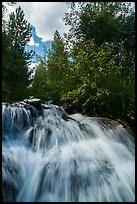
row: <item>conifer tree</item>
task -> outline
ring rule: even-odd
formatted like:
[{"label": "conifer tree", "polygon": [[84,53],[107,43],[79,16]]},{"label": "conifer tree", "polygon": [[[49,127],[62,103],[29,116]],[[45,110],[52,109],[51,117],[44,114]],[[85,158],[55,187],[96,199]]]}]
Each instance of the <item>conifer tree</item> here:
[{"label": "conifer tree", "polygon": [[26,21],[24,17],[25,15],[21,7],[18,7],[15,12],[13,12],[9,15],[9,19],[7,23],[7,28],[2,34],[3,39],[2,55],[3,61],[2,68],[3,80],[6,88],[10,93],[10,99],[13,100],[19,100],[25,97],[28,84],[29,84],[28,77],[28,63],[29,63],[32,56],[33,56],[33,52],[32,51],[28,52],[25,51],[25,47],[31,36],[31,28],[30,24]]},{"label": "conifer tree", "polygon": [[53,87],[53,89],[52,96],[53,96],[58,100],[60,96],[62,91],[64,91],[65,87],[64,85],[66,81],[66,79],[69,73],[68,66],[69,66],[68,59],[68,55],[65,48],[65,43],[64,45],[63,39],[60,35],[58,31],[56,30],[54,34],[54,38],[51,45],[51,48],[48,53],[47,68],[49,83],[49,85]]}]

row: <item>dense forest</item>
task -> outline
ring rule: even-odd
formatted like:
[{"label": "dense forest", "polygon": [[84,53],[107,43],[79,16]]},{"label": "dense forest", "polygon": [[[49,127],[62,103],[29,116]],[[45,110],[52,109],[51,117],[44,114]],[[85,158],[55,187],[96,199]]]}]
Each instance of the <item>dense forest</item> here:
[{"label": "dense forest", "polygon": [[[121,120],[133,130],[135,127],[135,42],[135,12],[130,3],[120,2],[82,2],[76,3],[72,2],[69,11],[65,15],[63,19],[66,25],[70,26],[69,32],[62,37],[56,29],[50,49],[43,48],[44,57],[37,56],[37,64],[34,78],[30,78],[31,73],[28,66],[35,55],[34,51],[26,51],[25,48],[31,37],[31,25],[26,21],[24,12],[20,7],[10,14],[8,20],[5,17],[6,11],[6,7],[2,5],[2,94],[2,100],[11,102],[24,99],[32,95],[46,101],[50,96],[54,104],[70,106],[73,112],[79,112],[87,115],[107,117]],[[11,6],[15,3],[10,2]]]}]

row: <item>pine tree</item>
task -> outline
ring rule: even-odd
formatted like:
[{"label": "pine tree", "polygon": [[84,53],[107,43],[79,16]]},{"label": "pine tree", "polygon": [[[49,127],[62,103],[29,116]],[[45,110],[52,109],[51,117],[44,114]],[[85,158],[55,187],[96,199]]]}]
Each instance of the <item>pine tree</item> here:
[{"label": "pine tree", "polygon": [[51,48],[48,53],[47,68],[49,83],[50,86],[53,87],[52,90],[52,97],[56,99],[57,101],[60,97],[63,90],[64,91],[66,79],[69,73],[68,66],[69,66],[68,59],[68,55],[65,49],[65,45],[62,38],[57,30],[56,30],[54,34],[54,38],[52,42]]},{"label": "pine tree", "polygon": [[10,99],[13,100],[19,100],[25,97],[28,84],[29,84],[28,77],[28,66],[27,66],[30,61],[31,57],[33,56],[33,52],[32,51],[28,52],[25,51],[25,47],[31,36],[31,27],[30,25],[24,18],[25,15],[20,6],[19,8],[17,8],[15,12],[13,12],[9,15],[9,19],[7,23],[7,27],[6,31],[3,32],[3,46],[2,51],[3,65],[2,69],[3,75],[3,80],[6,85],[6,87],[11,94]]}]

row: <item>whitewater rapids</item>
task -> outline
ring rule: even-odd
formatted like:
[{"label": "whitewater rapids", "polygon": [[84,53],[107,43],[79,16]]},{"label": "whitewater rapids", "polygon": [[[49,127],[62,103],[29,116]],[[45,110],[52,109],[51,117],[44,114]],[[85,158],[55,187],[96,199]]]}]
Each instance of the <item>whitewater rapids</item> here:
[{"label": "whitewater rapids", "polygon": [[113,126],[104,122],[98,118],[84,116],[80,114],[75,114],[69,115],[65,113],[63,109],[54,105],[49,105],[43,104],[38,109],[34,106],[23,103],[9,104],[3,103],[2,106],[2,198],[4,202],[50,202],[54,201],[61,202],[110,202],[135,202],[135,147],[134,140],[128,131],[119,124]]}]

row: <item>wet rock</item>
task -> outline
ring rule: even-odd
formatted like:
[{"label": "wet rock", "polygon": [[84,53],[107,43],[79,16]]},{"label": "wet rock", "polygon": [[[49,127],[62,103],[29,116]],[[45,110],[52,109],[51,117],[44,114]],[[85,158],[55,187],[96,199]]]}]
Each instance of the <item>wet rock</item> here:
[{"label": "wet rock", "polygon": [[34,98],[32,99],[26,99],[22,102],[24,102],[30,106],[30,108],[29,108],[31,112],[32,117],[35,118],[39,116],[39,115],[43,115],[43,108],[41,103],[41,99]]},{"label": "wet rock", "polygon": [[112,130],[117,129],[125,128],[123,127],[125,126],[118,121],[107,118],[102,118],[104,117],[100,118],[102,117],[94,117],[104,128],[109,129],[114,129]]},{"label": "wet rock", "polygon": [[34,98],[32,99],[24,99],[23,102],[24,102],[31,105],[36,106],[36,107],[41,106],[41,99]]},{"label": "wet rock", "polygon": [[69,114],[73,114],[75,109],[73,105],[66,103],[63,104],[63,109]]}]

